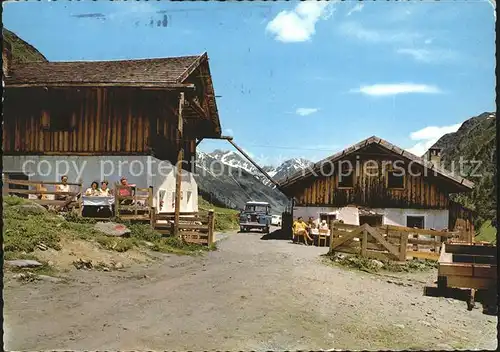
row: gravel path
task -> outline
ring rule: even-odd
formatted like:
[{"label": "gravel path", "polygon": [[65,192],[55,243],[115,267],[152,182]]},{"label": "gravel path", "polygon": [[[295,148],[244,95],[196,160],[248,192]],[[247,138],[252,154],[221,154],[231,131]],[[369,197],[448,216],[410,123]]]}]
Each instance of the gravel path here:
[{"label": "gravel path", "polygon": [[186,257],[168,256],[159,263],[134,267],[121,272],[98,272],[72,271],[70,284],[43,282],[22,284],[6,276],[4,295],[5,346],[6,350],[43,350],[54,349],[77,350],[273,350],[361,349],[368,350],[393,349],[496,349],[497,318],[483,314],[481,309],[467,311],[465,302],[442,298],[423,297],[423,286],[435,280],[436,272],[397,278],[391,278],[324,265],[320,256],[326,249],[292,244],[285,240],[262,240],[259,233],[231,234],[219,242],[219,250],[200,257]]}]

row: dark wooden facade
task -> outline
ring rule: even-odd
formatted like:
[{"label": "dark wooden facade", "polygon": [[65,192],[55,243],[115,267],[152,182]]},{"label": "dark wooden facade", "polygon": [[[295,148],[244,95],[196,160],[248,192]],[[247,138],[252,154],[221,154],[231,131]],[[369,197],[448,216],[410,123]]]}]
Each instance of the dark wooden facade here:
[{"label": "dark wooden facade", "polygon": [[[177,162],[179,146],[184,148],[183,159],[188,161],[185,168],[190,168],[189,162],[195,158],[196,139],[220,135],[220,128],[207,58],[204,54],[195,64],[194,70],[186,70],[186,77],[181,77],[183,86],[179,88],[134,84],[83,84],[74,83],[66,84],[52,83],[21,84],[14,82],[7,86],[4,94],[3,129],[3,155],[152,155],[162,160]],[[179,115],[182,116],[183,129],[182,139],[178,139]],[[181,91],[185,96],[185,103],[180,107]],[[140,60],[136,60],[136,65],[140,65]]]},{"label": "dark wooden facade", "polygon": [[[286,194],[295,199],[295,206],[301,206],[345,207],[349,205],[362,206],[372,208],[402,208],[449,209],[449,194],[455,192],[463,190],[445,177],[434,174],[432,170],[426,171],[424,167],[378,145],[371,144],[343,157],[336,158],[334,162],[325,162],[315,170],[316,175],[310,175],[297,178],[294,182],[284,183],[281,187]],[[339,182],[339,171],[342,161],[349,161],[352,166],[353,179],[352,187],[343,187]],[[403,168],[405,174],[402,181],[403,187],[389,187],[387,178],[392,166],[398,160],[397,166]],[[408,173],[411,168],[412,174]]]}]

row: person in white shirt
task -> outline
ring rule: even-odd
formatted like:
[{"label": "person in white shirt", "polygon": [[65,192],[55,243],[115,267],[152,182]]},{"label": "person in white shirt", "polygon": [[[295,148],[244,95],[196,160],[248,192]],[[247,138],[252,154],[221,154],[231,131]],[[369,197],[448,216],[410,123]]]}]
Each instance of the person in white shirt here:
[{"label": "person in white shirt", "polygon": [[98,188],[98,183],[97,181],[93,181],[90,188],[89,188],[85,191],[85,195],[88,196],[98,196],[100,195],[100,191]]},{"label": "person in white shirt", "polygon": [[329,229],[326,220],[322,220],[321,222],[320,229],[324,230],[328,230]]},{"label": "person in white shirt", "polygon": [[[55,187],[57,192],[66,192],[66,193],[70,192],[70,188],[68,184],[67,185],[68,178],[66,175],[62,175],[64,176],[61,176],[61,184],[56,185],[56,187]],[[70,198],[70,196],[68,195],[56,195],[56,200],[66,200]]]}]

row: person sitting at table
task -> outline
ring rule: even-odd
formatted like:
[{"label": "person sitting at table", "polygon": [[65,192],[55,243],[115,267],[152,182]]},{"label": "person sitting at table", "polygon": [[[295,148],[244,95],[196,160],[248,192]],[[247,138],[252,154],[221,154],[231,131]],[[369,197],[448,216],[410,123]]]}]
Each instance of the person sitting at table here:
[{"label": "person sitting at table", "polygon": [[[61,177],[61,184],[56,185],[55,188],[57,192],[63,192],[68,193],[70,192],[70,188],[68,184],[67,185],[68,179],[69,178],[65,175],[64,175],[62,176]],[[55,198],[57,200],[69,200],[71,196],[67,195],[56,195]]]},{"label": "person sitting at table", "polygon": [[86,190],[85,192],[85,196],[98,196],[100,192],[99,191],[98,187],[98,183],[97,181],[93,181],[91,184],[91,187]]},{"label": "person sitting at table", "polygon": [[309,235],[307,228],[307,224],[303,221],[302,217],[300,217],[294,222],[293,227],[293,241],[295,242],[295,237],[301,238],[299,237],[304,237],[304,241],[307,246],[308,242],[308,240],[312,242],[313,242],[313,240]]},{"label": "person sitting at table", "polygon": [[308,230],[311,231],[312,229],[316,229],[316,227],[317,227],[313,217],[309,217],[308,224],[307,222]]},{"label": "person sitting at table", "polygon": [[108,181],[105,180],[101,182],[101,187],[99,191],[99,196],[105,197],[109,197],[113,194],[111,194],[111,190],[108,187]]},{"label": "person sitting at table", "polygon": [[321,222],[320,229],[323,230],[328,230],[329,228],[327,223],[326,220],[322,220]]}]

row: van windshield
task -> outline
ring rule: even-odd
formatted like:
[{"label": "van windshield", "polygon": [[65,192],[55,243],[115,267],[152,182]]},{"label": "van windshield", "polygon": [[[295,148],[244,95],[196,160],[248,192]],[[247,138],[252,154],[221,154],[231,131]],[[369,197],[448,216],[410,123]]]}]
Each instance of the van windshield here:
[{"label": "van windshield", "polygon": [[266,212],[267,210],[267,206],[265,205],[246,205],[245,209],[246,211],[255,212]]}]

